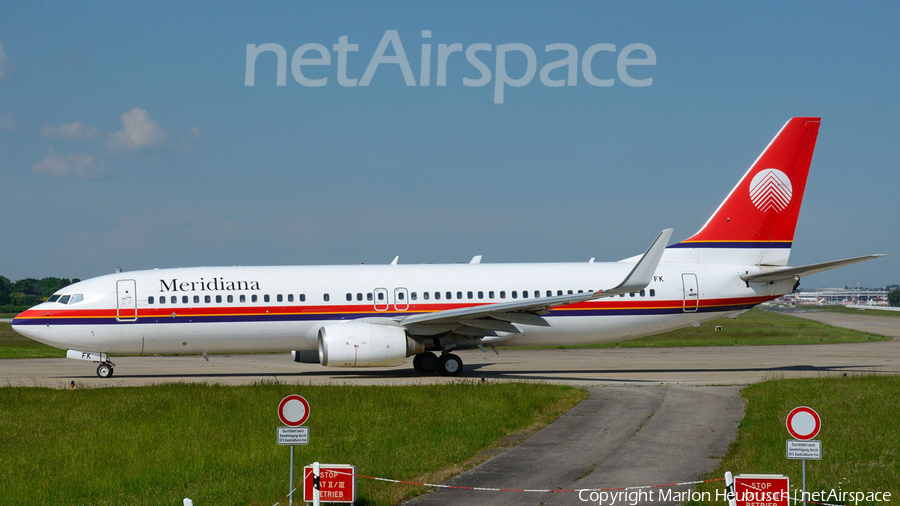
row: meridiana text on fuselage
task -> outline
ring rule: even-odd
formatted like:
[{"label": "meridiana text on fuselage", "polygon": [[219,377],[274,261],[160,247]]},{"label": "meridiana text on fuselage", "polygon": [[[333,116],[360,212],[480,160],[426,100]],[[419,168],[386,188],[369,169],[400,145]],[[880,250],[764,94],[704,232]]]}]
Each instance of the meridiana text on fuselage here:
[{"label": "meridiana text on fuselage", "polygon": [[196,281],[179,281],[176,277],[169,282],[160,278],[160,292],[197,291],[256,291],[260,290],[259,281],[226,281],[223,277],[214,278],[208,281],[201,277]]}]

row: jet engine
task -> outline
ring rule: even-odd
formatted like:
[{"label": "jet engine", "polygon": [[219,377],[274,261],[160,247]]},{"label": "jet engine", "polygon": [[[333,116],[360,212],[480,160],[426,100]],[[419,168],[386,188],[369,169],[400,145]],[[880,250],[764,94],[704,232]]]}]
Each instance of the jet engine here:
[{"label": "jet engine", "polygon": [[349,322],[347,323],[327,325],[319,329],[318,342],[319,361],[323,366],[346,367],[362,367],[391,366],[403,364],[408,357],[425,351],[424,346],[407,336],[405,330],[399,327],[359,322]]}]

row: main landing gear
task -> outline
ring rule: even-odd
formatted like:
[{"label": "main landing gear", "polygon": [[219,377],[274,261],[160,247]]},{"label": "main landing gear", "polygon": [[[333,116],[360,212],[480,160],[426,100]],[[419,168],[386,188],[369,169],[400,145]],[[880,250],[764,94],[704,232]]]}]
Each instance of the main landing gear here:
[{"label": "main landing gear", "polygon": [[444,353],[439,357],[432,352],[426,352],[415,355],[413,362],[414,369],[418,372],[424,374],[431,374],[435,372],[442,376],[457,376],[462,372],[463,366],[463,362],[458,356],[451,353]]}]

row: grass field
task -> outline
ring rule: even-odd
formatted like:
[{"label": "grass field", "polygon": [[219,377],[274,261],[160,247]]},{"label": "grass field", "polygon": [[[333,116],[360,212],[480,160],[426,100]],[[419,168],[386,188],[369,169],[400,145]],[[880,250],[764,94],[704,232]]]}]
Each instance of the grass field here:
[{"label": "grass field", "polygon": [[[725,317],[708,322],[698,327],[690,327],[657,335],[617,342],[581,346],[535,347],[541,349],[566,348],[658,347],[765,345],[840,343],[889,340],[889,338],[831,326],[811,321],[766,311],[759,308],[754,308],[735,319]],[[65,356],[65,352],[28,339],[12,331],[10,323],[0,323],[0,358],[56,358]],[[721,326],[722,331],[716,331],[716,326]]]},{"label": "grass field", "polygon": [[[708,346],[761,345],[772,345],[840,343],[889,340],[891,338],[836,327],[816,322],[767,311],[760,308],[754,308],[734,319],[726,317],[707,322],[698,327],[689,327],[657,335],[615,342],[581,346],[555,347],[541,347],[548,348],[677,347]],[[716,326],[721,326],[721,331],[716,330]]]},{"label": "grass field", "polygon": [[846,314],[851,314],[873,316],[880,316],[900,318],[900,311],[870,309],[862,310],[853,308],[849,308],[839,305],[828,305],[826,306],[802,306],[798,309],[834,312]]},{"label": "grass field", "polygon": [[[0,387],[0,504],[180,505],[186,496],[199,506],[230,504],[270,506],[285,495],[288,488],[289,447],[276,445],[277,405],[286,394],[299,393],[310,401],[310,445],[295,447],[296,467],[314,462],[354,464],[362,475],[438,483],[474,465],[484,449],[519,441],[570,409],[588,394],[584,391],[562,386],[510,383],[485,385],[461,382],[456,384],[381,387],[367,386],[307,386],[267,384],[236,387],[175,384],[138,388],[104,388],[69,391],[38,388]],[[360,504],[390,505],[423,492],[424,488],[359,479]],[[295,483],[303,473],[297,470]]]},{"label": "grass field", "polygon": [[[801,461],[785,459],[785,441],[790,438],[785,426],[785,419],[790,410],[801,405],[810,406],[818,412],[822,420],[822,428],[816,439],[822,441],[823,460],[807,462],[807,490],[872,491],[891,492],[892,500],[886,504],[896,505],[900,500],[900,419],[895,415],[900,401],[900,376],[872,376],[817,378],[768,381],[745,388],[741,394],[747,400],[746,414],[741,423],[737,440],[731,445],[721,466],[710,474],[709,478],[721,478],[726,470],[739,474],[783,474],[789,476],[791,487],[799,491],[801,483]],[[723,485],[719,482],[698,489],[711,491]]]}]

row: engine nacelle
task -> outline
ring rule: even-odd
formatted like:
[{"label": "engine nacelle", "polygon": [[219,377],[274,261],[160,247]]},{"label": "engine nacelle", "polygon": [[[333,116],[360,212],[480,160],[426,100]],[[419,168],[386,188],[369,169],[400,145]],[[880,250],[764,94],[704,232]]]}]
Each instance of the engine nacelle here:
[{"label": "engine nacelle", "polygon": [[318,343],[319,361],[323,366],[344,367],[362,367],[391,366],[403,364],[406,357],[425,351],[423,345],[407,337],[405,330],[399,327],[359,322],[349,322],[347,323],[327,325],[319,330]]},{"label": "engine nacelle", "polygon": [[291,353],[293,361],[298,363],[319,364],[319,357],[318,350],[292,350]]}]

